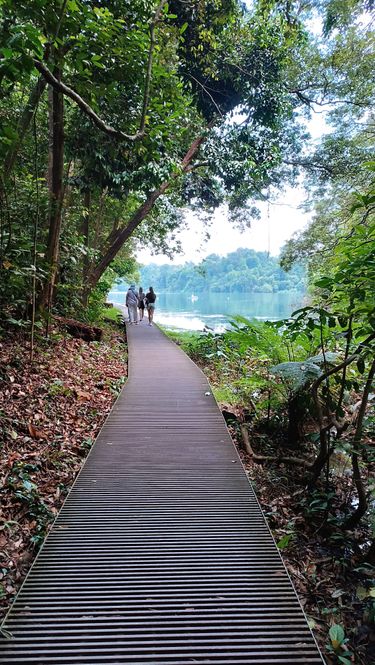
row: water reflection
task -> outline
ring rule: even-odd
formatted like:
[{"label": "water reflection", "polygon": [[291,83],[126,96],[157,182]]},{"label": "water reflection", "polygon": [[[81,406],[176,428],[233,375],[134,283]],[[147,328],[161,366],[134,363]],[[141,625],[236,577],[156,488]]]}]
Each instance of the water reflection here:
[{"label": "water reflection", "polygon": [[[206,293],[197,296],[193,294],[159,293],[157,298],[155,314],[155,322],[182,330],[202,330],[207,327],[219,333],[224,330],[230,317],[238,314],[250,318],[255,318],[261,320],[275,320],[288,317],[296,309],[304,305],[305,294],[298,292],[240,294],[236,293]],[[124,305],[126,291],[118,289],[110,292],[107,300],[116,304]]]}]

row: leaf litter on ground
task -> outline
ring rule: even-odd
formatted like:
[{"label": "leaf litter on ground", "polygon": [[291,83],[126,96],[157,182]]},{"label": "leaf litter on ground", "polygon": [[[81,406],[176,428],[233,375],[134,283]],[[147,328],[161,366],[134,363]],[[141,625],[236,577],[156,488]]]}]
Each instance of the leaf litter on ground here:
[{"label": "leaf litter on ground", "polygon": [[118,330],[107,325],[102,342],[89,343],[54,331],[51,340],[38,339],[33,363],[29,363],[29,347],[22,338],[13,336],[0,341],[0,617],[7,611],[61,506],[126,378],[126,346]]}]

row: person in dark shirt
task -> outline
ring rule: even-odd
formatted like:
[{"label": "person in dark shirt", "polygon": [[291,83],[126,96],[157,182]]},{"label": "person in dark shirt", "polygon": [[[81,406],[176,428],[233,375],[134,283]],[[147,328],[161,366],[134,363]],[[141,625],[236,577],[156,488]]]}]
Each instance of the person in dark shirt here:
[{"label": "person in dark shirt", "polygon": [[147,293],[145,298],[148,314],[149,326],[153,326],[153,319],[155,307],[156,295],[153,289],[153,287],[149,287],[149,291]]},{"label": "person in dark shirt", "polygon": [[141,321],[142,321],[144,317],[145,301],[145,295],[143,291],[142,287],[139,288],[138,299],[139,319]]}]

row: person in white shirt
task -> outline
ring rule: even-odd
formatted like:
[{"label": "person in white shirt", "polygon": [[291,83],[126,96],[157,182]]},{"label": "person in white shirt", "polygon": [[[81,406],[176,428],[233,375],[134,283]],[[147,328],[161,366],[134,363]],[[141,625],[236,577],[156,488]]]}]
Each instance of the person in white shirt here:
[{"label": "person in white shirt", "polygon": [[135,323],[133,324],[138,324],[138,294],[136,288],[133,283],[128,290],[126,296],[126,305],[128,309],[129,317],[129,324]]}]

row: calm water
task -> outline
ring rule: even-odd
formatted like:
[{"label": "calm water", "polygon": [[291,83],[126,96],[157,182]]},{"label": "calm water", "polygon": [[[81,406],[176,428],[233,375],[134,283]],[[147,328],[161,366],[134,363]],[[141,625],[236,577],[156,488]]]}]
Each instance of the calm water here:
[{"label": "calm water", "polygon": [[[192,300],[192,294],[161,293],[157,295],[157,299],[154,320],[166,326],[186,330],[202,330],[207,326],[218,332],[224,329],[230,316],[237,315],[264,320],[275,320],[288,317],[296,309],[304,305],[305,294],[298,292],[286,292],[277,294],[259,293],[250,294],[214,293],[203,294]],[[124,306],[125,292],[113,290],[109,293],[107,301]]]}]

